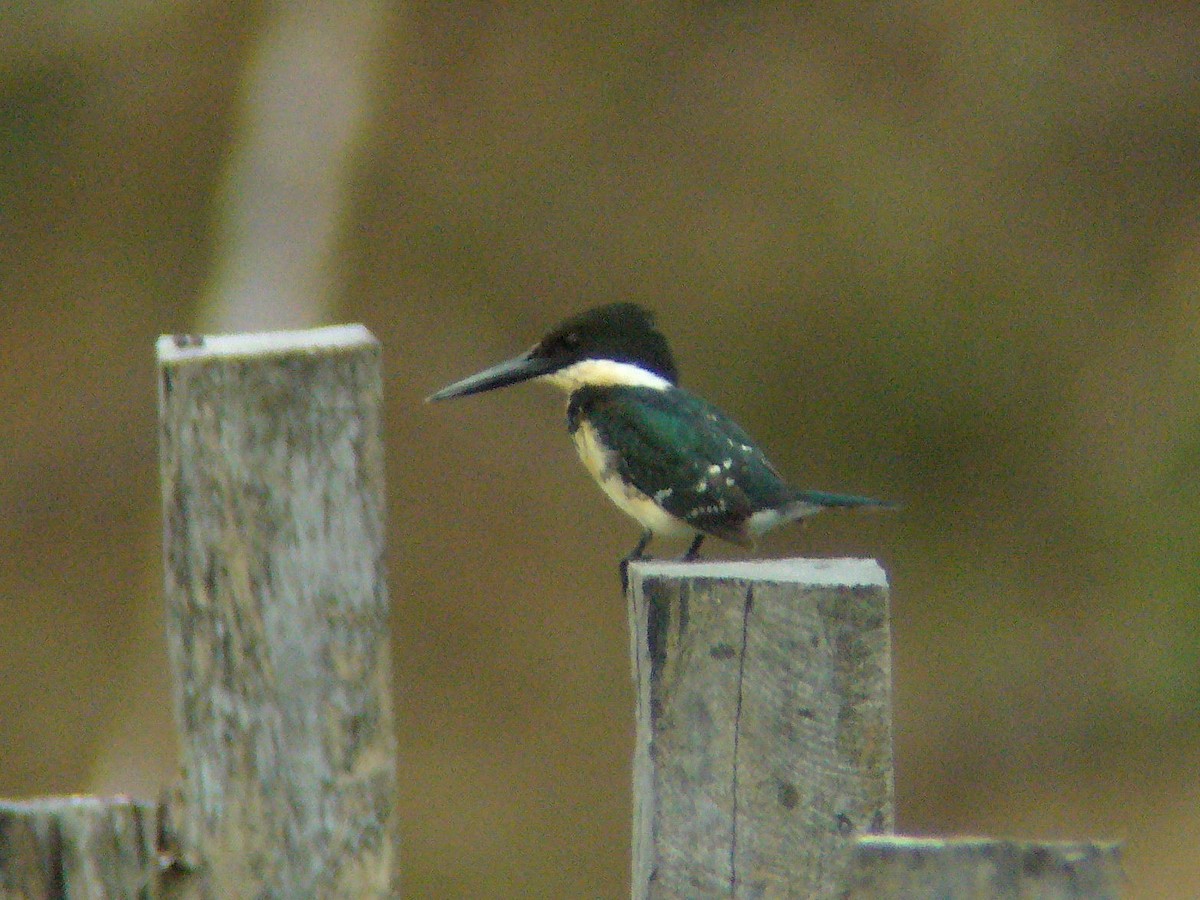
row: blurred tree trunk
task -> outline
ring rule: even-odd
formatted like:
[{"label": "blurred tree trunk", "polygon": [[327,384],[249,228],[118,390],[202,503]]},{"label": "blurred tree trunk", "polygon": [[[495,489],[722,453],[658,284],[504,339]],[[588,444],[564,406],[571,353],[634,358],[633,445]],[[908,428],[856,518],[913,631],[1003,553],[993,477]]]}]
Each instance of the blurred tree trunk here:
[{"label": "blurred tree trunk", "polygon": [[245,74],[240,127],[219,205],[216,258],[203,310],[203,330],[230,331],[309,326],[325,319],[338,293],[331,265],[345,211],[348,177],[355,160],[354,150],[366,119],[375,39],[381,29],[382,5],[372,0],[344,3],[314,0],[274,3]]}]

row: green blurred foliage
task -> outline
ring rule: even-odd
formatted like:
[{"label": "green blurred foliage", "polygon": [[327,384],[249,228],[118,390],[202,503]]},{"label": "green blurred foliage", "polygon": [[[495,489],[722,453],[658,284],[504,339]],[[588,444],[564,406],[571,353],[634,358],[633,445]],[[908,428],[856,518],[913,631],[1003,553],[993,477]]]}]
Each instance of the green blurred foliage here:
[{"label": "green blurred foliage", "polygon": [[[553,320],[588,304],[622,297],[656,308],[692,387],[734,413],[801,485],[899,498],[899,516],[830,516],[763,542],[761,553],[877,555],[894,583],[899,826],[911,832],[1126,838],[1131,898],[1200,895],[1200,675],[1200,416],[1200,6],[1090,3],[797,5],[749,3],[394,6],[386,16],[337,264],[336,319],[367,321],[387,348],[396,638],[406,878],[411,896],[621,896],[627,877],[631,713],[624,612],[612,567],[637,534],[586,481],[562,432],[561,399],[531,388],[437,409],[418,403],[433,388],[526,346]],[[192,328],[218,246],[213,231],[225,167],[238,138],[241,82],[271,8],[256,3],[101,4],[77,20],[62,5],[19,3],[0,14],[0,396],[7,400],[0,422],[0,722],[0,792],[9,796],[104,787],[151,791],[170,777],[174,750],[158,616],[153,336]],[[95,760],[126,757],[124,781]]]}]

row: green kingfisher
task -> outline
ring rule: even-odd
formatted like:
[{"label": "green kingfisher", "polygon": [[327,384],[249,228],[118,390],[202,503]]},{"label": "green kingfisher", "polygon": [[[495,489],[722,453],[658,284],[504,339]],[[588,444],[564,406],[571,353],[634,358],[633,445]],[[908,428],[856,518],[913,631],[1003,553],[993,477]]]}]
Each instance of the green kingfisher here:
[{"label": "green kingfisher", "polygon": [[893,507],[888,503],[859,496],[792,488],[741,427],[710,403],[680,387],[677,369],[667,342],[647,310],[624,301],[593,308],[562,322],[524,353],[447,386],[426,399],[436,401],[483,392],[533,379],[546,381],[568,392],[567,427],[585,467],[616,506],[642,524],[643,535],[626,560],[642,557],[653,536],[693,538],[683,559],[694,560],[705,537],[711,535],[742,546],[751,546],[758,535],[782,523],[799,520],[830,507]]}]

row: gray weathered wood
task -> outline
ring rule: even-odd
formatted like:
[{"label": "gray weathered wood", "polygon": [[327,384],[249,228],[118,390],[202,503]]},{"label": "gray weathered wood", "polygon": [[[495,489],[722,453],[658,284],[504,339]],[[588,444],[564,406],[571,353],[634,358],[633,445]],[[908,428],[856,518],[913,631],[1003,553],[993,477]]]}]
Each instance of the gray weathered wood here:
[{"label": "gray weathered wood", "polygon": [[869,560],[783,560],[766,562],[637,562],[630,566],[631,647],[637,693],[637,732],[634,762],[633,898],[774,897],[837,897],[856,834],[892,830],[893,796],[888,595],[884,572]]},{"label": "gray weathered wood", "polygon": [[384,510],[379,346],[364,328],[349,326],[301,332],[216,338],[162,338],[158,343],[168,646],[175,678],[175,709],[181,733],[182,808],[170,810],[184,860],[197,865],[200,897],[381,897],[394,895],[397,883],[394,807],[395,749],[383,556]]},{"label": "gray weathered wood", "polygon": [[952,898],[956,900],[1118,900],[1126,880],[1121,869],[1119,847],[1116,843],[1034,842],[972,838],[941,839],[888,836],[870,836],[859,839],[845,900],[909,900],[913,898]]},{"label": "gray weathered wood", "polygon": [[0,897],[4,900],[106,900],[110,898],[137,898],[153,900],[160,897],[154,805],[125,798],[52,797],[26,801],[0,801]]}]

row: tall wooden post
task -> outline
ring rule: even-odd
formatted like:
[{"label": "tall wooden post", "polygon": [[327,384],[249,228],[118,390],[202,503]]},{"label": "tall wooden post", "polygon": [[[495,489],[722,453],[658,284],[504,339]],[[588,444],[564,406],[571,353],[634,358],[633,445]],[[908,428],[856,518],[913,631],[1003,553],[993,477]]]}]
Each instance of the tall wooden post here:
[{"label": "tall wooden post", "polygon": [[633,898],[776,897],[821,898],[838,896],[852,853],[852,835],[893,829],[893,801],[889,622],[887,582],[879,565],[867,560],[785,560],[766,562],[638,562],[630,566],[631,647],[638,701],[634,772]]},{"label": "tall wooden post", "polygon": [[182,808],[170,812],[187,863],[196,865],[200,897],[393,897],[397,884],[394,808],[395,756],[384,561],[384,509],[379,346],[365,329],[350,326],[291,333],[197,338],[163,337],[158,343],[168,645],[175,678],[175,704],[182,745]]}]

